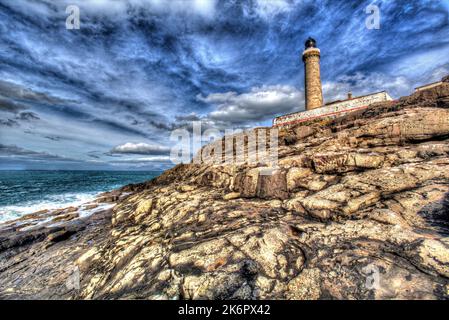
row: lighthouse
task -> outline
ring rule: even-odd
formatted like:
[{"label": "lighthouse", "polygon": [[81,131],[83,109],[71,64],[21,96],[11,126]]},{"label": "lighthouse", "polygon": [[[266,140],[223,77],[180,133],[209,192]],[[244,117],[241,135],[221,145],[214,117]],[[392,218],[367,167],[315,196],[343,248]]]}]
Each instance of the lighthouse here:
[{"label": "lighthouse", "polygon": [[[342,116],[351,112],[358,111],[369,107],[376,103],[382,102],[393,101],[391,97],[386,91],[382,91],[360,96],[353,97],[351,92],[348,93],[347,99],[330,102],[324,104],[323,101],[322,87],[320,75],[320,49],[317,48],[316,42],[313,38],[309,37],[305,43],[305,48],[302,55],[302,59],[304,63],[305,85],[305,110],[303,110],[279,116],[273,119],[273,126],[291,127],[303,123],[312,123],[317,121],[321,121],[325,119],[332,119]],[[440,83],[436,83],[415,89],[418,91],[429,88],[429,86],[435,86]],[[298,108],[300,103],[298,100]]]},{"label": "lighthouse", "polygon": [[323,101],[322,88],[320,74],[320,50],[316,46],[316,42],[313,38],[309,37],[305,43],[305,49],[302,55],[302,59],[304,63],[305,77],[305,104],[306,110],[310,110],[322,107],[323,105]]}]

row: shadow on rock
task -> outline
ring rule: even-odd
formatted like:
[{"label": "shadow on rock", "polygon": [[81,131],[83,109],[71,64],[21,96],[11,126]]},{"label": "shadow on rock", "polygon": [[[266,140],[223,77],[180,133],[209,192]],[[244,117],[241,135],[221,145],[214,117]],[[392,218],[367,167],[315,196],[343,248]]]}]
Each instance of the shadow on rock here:
[{"label": "shadow on rock", "polygon": [[420,215],[426,220],[433,229],[443,236],[449,236],[449,192],[447,192],[442,199],[431,203],[423,207],[418,213]]}]

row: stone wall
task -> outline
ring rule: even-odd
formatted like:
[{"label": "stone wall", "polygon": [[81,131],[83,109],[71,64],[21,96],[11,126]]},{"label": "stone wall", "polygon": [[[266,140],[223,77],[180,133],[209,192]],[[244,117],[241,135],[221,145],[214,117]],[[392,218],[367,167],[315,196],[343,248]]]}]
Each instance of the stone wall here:
[{"label": "stone wall", "polygon": [[273,126],[282,126],[289,125],[321,118],[341,116],[349,112],[365,108],[374,103],[394,100],[385,91],[364,96],[357,97],[349,100],[339,101],[316,109],[299,112],[289,114],[278,117],[273,120]]}]

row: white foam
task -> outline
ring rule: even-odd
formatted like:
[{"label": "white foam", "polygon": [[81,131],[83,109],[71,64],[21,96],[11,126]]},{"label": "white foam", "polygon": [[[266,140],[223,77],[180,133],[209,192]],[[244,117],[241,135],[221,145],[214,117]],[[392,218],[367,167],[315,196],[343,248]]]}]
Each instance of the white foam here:
[{"label": "white foam", "polygon": [[87,209],[87,208],[83,206],[79,208],[78,212],[80,217],[86,217],[92,214],[100,211],[107,210],[113,207],[114,207],[115,203],[101,203],[96,207],[91,209]]},{"label": "white foam", "polygon": [[96,193],[67,193],[63,194],[53,195],[46,196],[42,201],[29,201],[15,205],[1,206],[0,209],[0,222],[10,221],[19,218],[24,215],[47,209],[51,210],[69,207],[78,207],[85,203],[92,202],[98,194]]}]

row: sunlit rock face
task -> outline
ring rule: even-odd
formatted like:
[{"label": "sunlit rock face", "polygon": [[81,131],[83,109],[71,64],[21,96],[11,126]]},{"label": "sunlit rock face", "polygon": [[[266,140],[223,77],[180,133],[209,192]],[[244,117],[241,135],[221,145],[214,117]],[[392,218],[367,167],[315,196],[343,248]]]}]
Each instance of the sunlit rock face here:
[{"label": "sunlit rock face", "polygon": [[401,99],[396,103],[379,104],[335,120],[281,129],[279,136],[279,165],[270,176],[259,175],[267,164],[251,165],[179,165],[150,182],[126,187],[102,199],[115,202],[115,208],[82,220],[66,212],[57,226],[48,221],[31,229],[22,228],[18,221],[0,227],[0,297],[96,299],[343,299],[448,299],[449,293],[449,82]]}]

